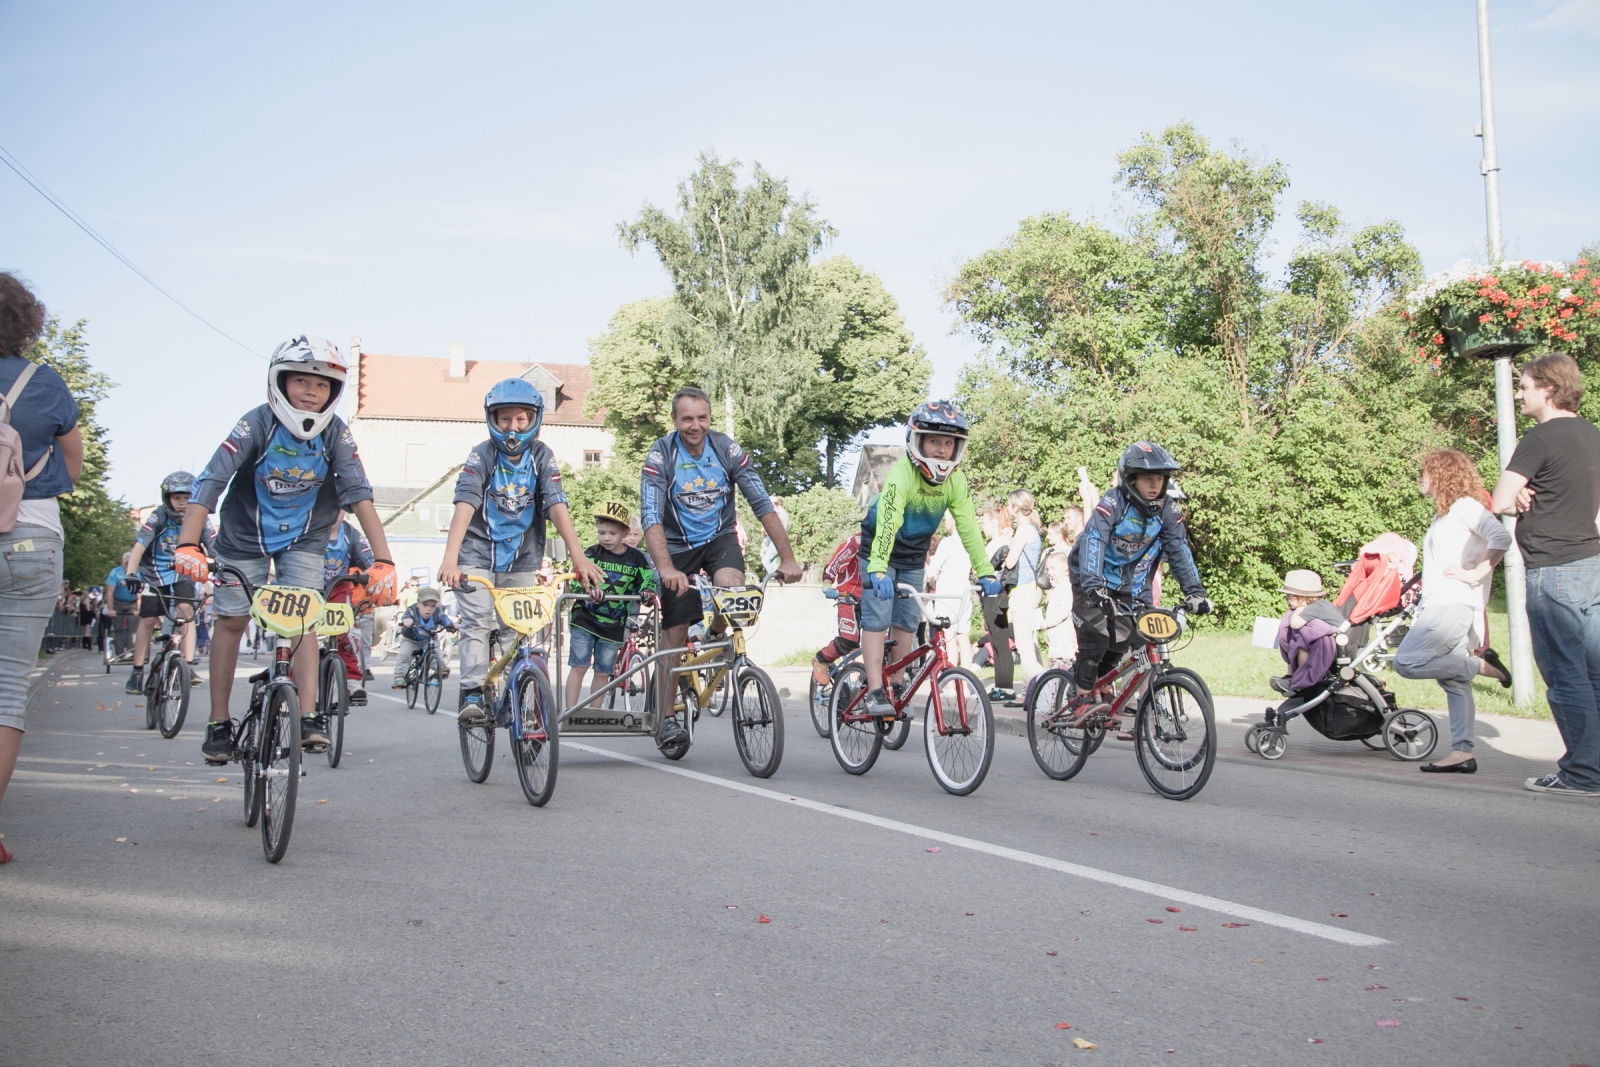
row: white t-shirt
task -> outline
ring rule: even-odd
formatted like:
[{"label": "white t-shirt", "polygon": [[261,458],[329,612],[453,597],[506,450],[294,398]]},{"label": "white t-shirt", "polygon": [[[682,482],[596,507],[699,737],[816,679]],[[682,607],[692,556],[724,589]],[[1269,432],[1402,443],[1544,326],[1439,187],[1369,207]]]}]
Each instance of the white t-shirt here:
[{"label": "white t-shirt", "polygon": [[965,547],[958,536],[946,536],[940,543],[930,564],[928,576],[935,592],[948,594],[967,593],[970,576],[973,568]]},{"label": "white t-shirt", "polygon": [[1503,551],[1509,548],[1512,539],[1503,524],[1478,501],[1465,497],[1455,501],[1445,515],[1437,517],[1429,527],[1424,541],[1423,558],[1422,607],[1446,604],[1461,604],[1480,612],[1486,605],[1492,581],[1492,573],[1474,585],[1444,576],[1443,569],[1451,565],[1467,568],[1475,567],[1486,559],[1490,551]]}]

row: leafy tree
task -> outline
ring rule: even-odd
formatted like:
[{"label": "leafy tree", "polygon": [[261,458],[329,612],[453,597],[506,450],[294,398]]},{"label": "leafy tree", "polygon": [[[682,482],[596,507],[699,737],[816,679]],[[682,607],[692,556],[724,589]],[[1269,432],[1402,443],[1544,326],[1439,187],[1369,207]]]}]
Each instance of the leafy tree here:
[{"label": "leafy tree", "polygon": [[614,463],[626,468],[637,467],[649,445],[672,430],[670,404],[673,393],[691,380],[688,357],[680,340],[682,320],[678,306],[672,298],[655,298],[622,305],[609,320],[606,333],[589,341],[589,357],[594,383],[586,401],[585,414],[592,416],[603,409],[605,427],[615,435]]},{"label": "leafy tree", "polygon": [[693,352],[690,367],[710,390],[723,396],[726,432],[733,432],[736,409],[757,428],[781,430],[804,388],[811,340],[819,325],[811,302],[806,299],[811,257],[834,233],[808,198],[791,196],[786,183],[754,164],[749,186],[738,185],[739,163],[702,153],[697,171],[679,185],[677,218],[647,203],[636,221],[617,225],[621,242],[631,253],[648,244],[655,250],[672,281],[675,297],[694,328],[684,332]]},{"label": "leafy tree", "polygon": [[104,487],[109,470],[108,449],[109,437],[96,418],[96,407],[114,385],[106,375],[93,369],[87,356],[86,319],[63,328],[57,316],[49,317],[43,335],[26,354],[29,359],[57,370],[79,403],[79,427],[84,445],[84,468],[72,492],[58,498],[64,535],[64,578],[76,588],[101,582],[132,543],[136,525],[125,501],[110,498]]},{"label": "leafy tree", "polygon": [[789,534],[798,561],[804,565],[819,567],[827,562],[837,546],[859,528],[863,515],[862,509],[848,492],[834,487],[819,485],[786,500],[786,509],[790,515]]}]

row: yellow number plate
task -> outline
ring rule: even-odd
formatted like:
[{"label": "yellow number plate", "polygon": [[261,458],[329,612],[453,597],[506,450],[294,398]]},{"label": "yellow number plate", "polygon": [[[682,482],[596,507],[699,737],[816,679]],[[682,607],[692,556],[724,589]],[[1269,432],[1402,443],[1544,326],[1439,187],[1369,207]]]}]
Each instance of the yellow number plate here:
[{"label": "yellow number plate", "polygon": [[716,589],[712,591],[712,600],[717,613],[735,622],[746,623],[759,617],[764,601],[763,594],[755,587],[741,587],[728,589]]},{"label": "yellow number plate", "polygon": [[311,631],[319,620],[323,603],[322,595],[318,590],[286,586],[269,585],[258,588],[252,603],[252,614],[260,624],[274,634],[285,637],[297,637]]},{"label": "yellow number plate", "polygon": [[1180,627],[1175,617],[1163,611],[1149,611],[1139,616],[1137,626],[1143,636],[1154,641],[1170,640],[1179,634]]},{"label": "yellow number plate", "polygon": [[505,625],[523,634],[532,634],[550,624],[554,602],[561,591],[559,585],[514,589],[492,589],[498,614]]},{"label": "yellow number plate", "polygon": [[336,636],[348,633],[354,626],[354,612],[351,605],[346,603],[325,603],[316,624],[316,630],[320,636]]}]

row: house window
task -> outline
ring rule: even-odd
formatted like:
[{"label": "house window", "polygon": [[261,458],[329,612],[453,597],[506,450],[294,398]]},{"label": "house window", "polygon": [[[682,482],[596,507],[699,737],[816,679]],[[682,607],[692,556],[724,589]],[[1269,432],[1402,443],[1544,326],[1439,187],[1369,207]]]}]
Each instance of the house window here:
[{"label": "house window", "polygon": [[436,529],[442,532],[446,532],[449,530],[454,513],[454,507],[441,506],[436,509]]},{"label": "house window", "polygon": [[584,468],[596,468],[602,465],[602,452],[598,450],[585,450],[583,454],[583,464]]}]

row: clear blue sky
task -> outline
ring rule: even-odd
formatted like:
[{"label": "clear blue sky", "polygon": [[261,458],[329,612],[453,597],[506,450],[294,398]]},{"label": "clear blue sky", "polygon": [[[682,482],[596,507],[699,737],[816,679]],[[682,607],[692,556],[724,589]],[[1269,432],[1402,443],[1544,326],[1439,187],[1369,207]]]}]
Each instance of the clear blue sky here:
[{"label": "clear blue sky", "polygon": [[[1286,200],[1331,200],[1355,223],[1397,218],[1435,271],[1484,253],[1474,6],[1470,1],[1410,3],[1152,2],[1141,4],[371,4],[29,4],[0,2],[0,142],[121,250],[185,302],[260,353],[297,331],[362,340],[369,351],[441,356],[459,339],[473,357],[578,362],[619,303],[667,291],[656,261],[620,250],[613,230],[648,200],[666,206],[701,149],[760,163],[812,196],[841,234],[833,247],[881,275],[933,357],[941,390],[976,349],[952,330],[939,290],[959,262],[1002,240],[1025,215],[1053,209],[1114,220],[1113,156],[1145,131],[1188,118],[1213,140],[1284,161],[1294,182]],[[25,274],[54,313],[89,319],[93,360],[120,384],[101,410],[113,436],[113,492],[147,503],[166,470],[200,466],[239,413],[263,400],[264,365],[185,316],[83,235],[8,171],[0,170],[0,267]],[[1512,257],[1566,258],[1600,233],[1600,0],[1492,0],[1506,242]],[[1293,230],[1280,228],[1277,256],[1293,245]]]}]

